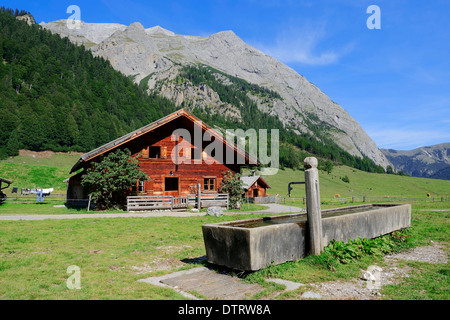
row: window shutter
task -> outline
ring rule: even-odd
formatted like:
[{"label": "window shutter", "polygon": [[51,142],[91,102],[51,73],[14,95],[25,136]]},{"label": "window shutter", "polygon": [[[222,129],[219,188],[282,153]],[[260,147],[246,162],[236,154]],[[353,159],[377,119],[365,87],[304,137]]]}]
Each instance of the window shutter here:
[{"label": "window shutter", "polygon": [[142,158],[147,159],[149,158],[149,147],[142,149]]},{"label": "window shutter", "polygon": [[161,148],[161,158],[163,159],[167,159],[167,148],[168,147],[164,146],[162,147]]}]

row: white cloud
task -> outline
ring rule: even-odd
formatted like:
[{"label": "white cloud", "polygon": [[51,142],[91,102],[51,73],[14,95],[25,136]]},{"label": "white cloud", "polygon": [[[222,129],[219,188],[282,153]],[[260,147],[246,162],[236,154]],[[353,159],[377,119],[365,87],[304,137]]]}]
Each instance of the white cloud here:
[{"label": "white cloud", "polygon": [[284,63],[299,63],[311,65],[327,65],[335,63],[344,55],[351,51],[353,47],[352,43],[341,48],[321,49],[327,39],[326,23],[324,21],[312,23],[304,23],[300,27],[296,24],[292,23],[287,27],[282,28],[271,45],[264,44],[256,45],[263,52],[276,58]]}]

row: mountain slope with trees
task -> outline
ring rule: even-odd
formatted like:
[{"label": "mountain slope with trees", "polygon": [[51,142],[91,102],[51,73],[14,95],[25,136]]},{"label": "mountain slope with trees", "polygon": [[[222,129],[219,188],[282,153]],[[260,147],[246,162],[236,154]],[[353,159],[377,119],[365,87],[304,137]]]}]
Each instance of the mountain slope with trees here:
[{"label": "mountain slope with trees", "polygon": [[15,155],[20,147],[37,151],[43,150],[64,151],[87,151],[162,117],[166,114],[175,110],[174,104],[168,100],[155,95],[149,95],[135,85],[133,81],[111,67],[108,61],[94,56],[82,46],[78,46],[34,24],[30,26],[26,22],[16,19],[16,15],[25,13],[1,8],[0,13],[0,146],[0,156]]},{"label": "mountain slope with trees", "polygon": [[[314,135],[314,127],[319,127],[320,131],[341,148],[356,157],[367,157],[385,168],[390,164],[375,143],[349,113],[303,76],[293,69],[267,54],[248,44],[231,30],[218,32],[207,37],[192,35],[176,34],[159,26],[146,28],[139,22],[134,22],[128,26],[115,23],[89,23],[81,21],[78,29],[67,28],[68,19],[45,23],[41,22],[41,26],[78,44],[84,44],[94,55],[107,59],[115,69],[133,78],[135,82],[148,89],[150,93],[155,92],[171,100],[178,106],[184,103],[226,116],[240,118],[233,98],[226,103],[218,98],[219,92],[203,83],[182,85],[171,83],[186,66],[207,66],[228,75],[222,84],[234,86],[238,80],[243,80],[252,85],[269,90],[279,95],[282,99],[270,98],[262,91],[257,92],[247,85],[245,91],[257,104],[258,109],[268,114],[276,116],[283,124],[299,134],[307,133],[322,141]],[[160,81],[168,81],[167,86],[159,87]]]},{"label": "mountain slope with trees", "polygon": [[[146,86],[137,84],[129,77],[114,69],[108,61],[100,57],[94,57],[90,51],[35,24],[30,24],[15,18],[29,12],[0,8],[0,78],[0,158],[18,154],[19,149],[86,152],[175,111],[179,106],[155,92],[148,93]],[[280,130],[280,167],[300,168],[305,157],[313,154],[321,158],[348,165],[368,172],[385,172],[368,157],[360,158],[343,150],[328,137],[322,134],[319,127],[311,133],[298,134],[279,120],[276,115],[271,115],[261,111],[247,93],[266,99],[283,100],[277,93],[211,68],[203,66],[185,66],[176,81],[189,81],[197,85],[204,84],[215,89],[223,101],[239,109],[242,121],[222,116],[191,105],[191,111],[209,124],[225,128],[267,128]],[[217,80],[217,74],[229,83],[225,84]]]}]

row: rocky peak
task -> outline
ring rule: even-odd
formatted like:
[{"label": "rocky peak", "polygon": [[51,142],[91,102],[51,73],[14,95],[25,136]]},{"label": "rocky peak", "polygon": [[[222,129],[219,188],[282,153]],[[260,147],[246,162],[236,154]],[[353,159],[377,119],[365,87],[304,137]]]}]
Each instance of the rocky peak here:
[{"label": "rocky peak", "polygon": [[[366,156],[386,168],[390,163],[374,142],[361,127],[342,107],[335,103],[323,92],[294,70],[272,57],[247,44],[231,30],[215,33],[206,38],[202,37],[176,35],[172,32],[159,26],[146,29],[139,23],[134,23],[129,26],[109,28],[109,32],[99,44],[90,47],[94,55],[102,57],[110,61],[113,67],[128,76],[133,76],[136,83],[146,79],[149,90],[156,90],[157,83],[177,79],[175,65],[200,64],[206,65],[232,76],[277,92],[283,98],[264,103],[257,103],[261,111],[277,116],[284,125],[292,128],[298,132],[311,132],[311,126],[319,127],[343,149],[355,156]],[[217,108],[214,103],[221,103],[209,89],[173,86],[168,83],[165,88],[166,97],[171,97],[179,104],[190,101],[196,105],[203,106],[202,100],[210,102],[208,108]],[[101,34],[100,30],[107,30],[105,25],[99,24],[98,30],[89,27],[93,32],[70,31],[69,38],[75,41],[81,36],[93,39],[92,34]],[[64,34],[68,32],[67,28],[60,29],[57,24],[51,23],[44,26],[55,32]],[[171,80],[166,77],[173,74]]]},{"label": "rocky peak", "polygon": [[126,36],[135,41],[140,42],[144,40],[147,34],[146,33],[145,29],[142,24],[138,22],[133,22],[135,23],[130,24],[123,32]]},{"label": "rocky peak", "polygon": [[31,26],[31,25],[36,24],[34,17],[30,14],[28,14],[24,15],[15,17],[19,20],[22,20],[26,22],[27,24]]},{"label": "rocky peak", "polygon": [[166,29],[165,29],[160,26],[156,26],[144,30],[149,35],[162,35],[171,37],[176,35],[175,34],[175,33]]},{"label": "rocky peak", "polygon": [[131,24],[130,25],[127,29],[128,31],[132,30],[143,31],[145,32],[145,28],[143,26],[140,22],[135,22]]},{"label": "rocky peak", "polygon": [[229,31],[223,31],[213,34],[212,35],[208,37],[208,40],[212,42],[220,43],[229,47],[233,47],[246,45],[245,44],[245,42],[232,31],[228,30]]}]

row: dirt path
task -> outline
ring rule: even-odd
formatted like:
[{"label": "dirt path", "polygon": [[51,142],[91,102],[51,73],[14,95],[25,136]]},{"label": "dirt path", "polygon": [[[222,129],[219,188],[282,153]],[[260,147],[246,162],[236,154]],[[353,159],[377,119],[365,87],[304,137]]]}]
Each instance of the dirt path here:
[{"label": "dirt path", "polygon": [[[73,219],[96,218],[120,218],[143,217],[159,217],[163,216],[182,217],[202,216],[206,215],[206,212],[192,212],[161,210],[161,211],[134,213],[97,213],[71,214],[55,214],[41,215],[37,214],[29,215],[0,215],[0,220],[34,220],[57,219]],[[304,212],[302,208],[289,206],[278,204],[265,204],[268,208],[263,210],[232,212],[224,212],[225,215],[250,214],[252,213],[257,214],[270,214],[285,213],[287,214]]]}]

